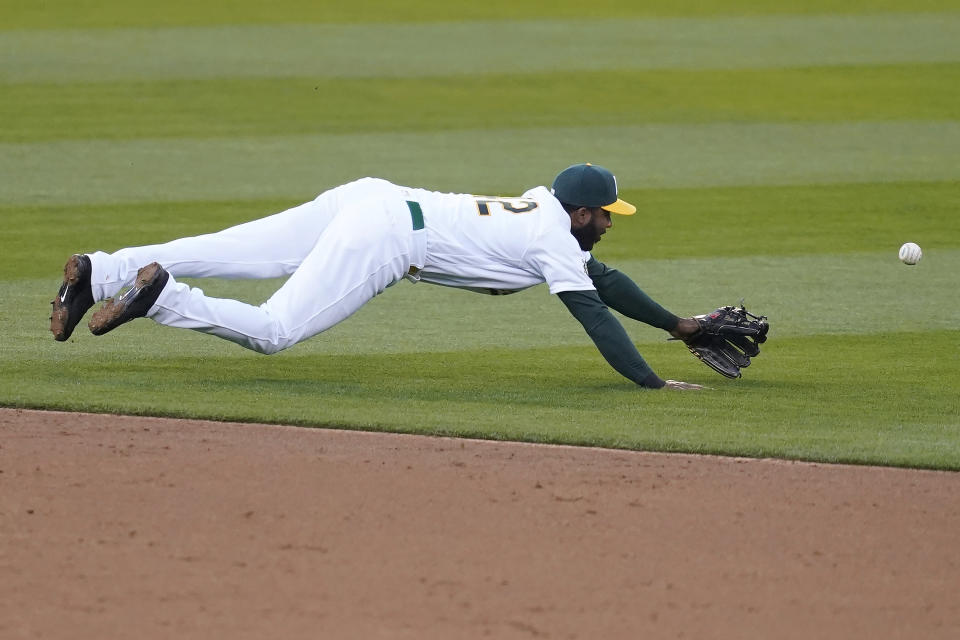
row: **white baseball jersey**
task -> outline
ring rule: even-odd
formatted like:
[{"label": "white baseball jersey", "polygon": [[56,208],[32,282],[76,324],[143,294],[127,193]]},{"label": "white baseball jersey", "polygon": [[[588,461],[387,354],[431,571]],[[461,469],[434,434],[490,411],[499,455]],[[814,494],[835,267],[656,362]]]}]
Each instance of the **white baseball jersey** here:
[{"label": "white baseball jersey", "polygon": [[511,293],[545,282],[553,294],[566,291],[595,289],[586,271],[589,253],[582,251],[570,231],[570,218],[553,195],[544,187],[537,187],[516,198],[509,198],[433,192],[421,189],[405,189],[408,197],[421,205],[426,227],[426,256],[420,279],[425,282],[495,294]]}]

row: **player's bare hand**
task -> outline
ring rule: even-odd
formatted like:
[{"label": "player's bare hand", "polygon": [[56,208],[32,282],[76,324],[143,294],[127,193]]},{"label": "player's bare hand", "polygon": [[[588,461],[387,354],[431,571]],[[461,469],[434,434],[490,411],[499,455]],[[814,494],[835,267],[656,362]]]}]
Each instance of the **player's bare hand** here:
[{"label": "player's bare hand", "polygon": [[681,390],[685,391],[692,390],[707,390],[711,387],[706,387],[701,385],[674,380],[666,380],[665,389]]}]

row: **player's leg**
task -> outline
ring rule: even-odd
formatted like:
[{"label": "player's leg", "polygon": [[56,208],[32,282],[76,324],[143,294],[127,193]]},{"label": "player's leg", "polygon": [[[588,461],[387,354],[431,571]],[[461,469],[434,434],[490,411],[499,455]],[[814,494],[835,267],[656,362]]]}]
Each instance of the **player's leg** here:
[{"label": "player's leg", "polygon": [[89,254],[92,263],[91,284],[94,299],[99,300],[115,296],[121,289],[131,284],[139,269],[152,262],[159,262],[171,275],[183,277],[264,278],[285,276],[292,272],[312,247],[332,216],[315,200],[267,217],[245,223],[213,233],[173,240],[167,243],[126,248],[113,253],[97,252]]},{"label": "player's leg", "polygon": [[283,277],[292,273],[312,249],[328,224],[344,206],[389,183],[374,179],[363,179],[326,191],[314,200],[282,212],[213,233],[178,239],[166,243],[121,249],[114,253],[97,252],[89,254],[92,264],[91,285],[94,301],[114,296],[125,287],[131,285],[139,268],[156,261],[173,277],[248,279]]},{"label": "player's leg", "polygon": [[259,278],[279,277],[290,274],[310,250],[337,210],[327,205],[330,199],[322,196],[313,201],[271,216],[239,225],[214,233],[174,240],[163,244],[126,248],[110,254],[101,251],[71,256],[64,267],[64,278],[57,295],[52,302],[51,331],[57,341],[67,340],[83,316],[97,301],[115,297],[122,289],[133,284],[139,268],[158,261],[170,274],[183,277]]},{"label": "player's leg", "polygon": [[192,329],[220,337],[262,353],[275,353],[329,328],[350,316],[368,301],[404,276],[410,268],[411,229],[409,212],[403,199],[392,194],[355,202],[344,207],[332,221],[297,269],[280,289],[263,305],[255,306],[232,300],[211,298],[171,277],[147,316],[164,325]]}]

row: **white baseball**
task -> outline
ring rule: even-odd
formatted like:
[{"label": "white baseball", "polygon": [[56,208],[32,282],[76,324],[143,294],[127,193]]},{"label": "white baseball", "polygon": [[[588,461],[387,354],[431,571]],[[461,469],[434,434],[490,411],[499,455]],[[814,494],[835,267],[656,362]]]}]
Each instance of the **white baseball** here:
[{"label": "white baseball", "polygon": [[904,263],[908,265],[913,265],[920,261],[922,257],[922,249],[915,243],[911,242],[907,242],[900,247],[899,254],[899,259]]}]

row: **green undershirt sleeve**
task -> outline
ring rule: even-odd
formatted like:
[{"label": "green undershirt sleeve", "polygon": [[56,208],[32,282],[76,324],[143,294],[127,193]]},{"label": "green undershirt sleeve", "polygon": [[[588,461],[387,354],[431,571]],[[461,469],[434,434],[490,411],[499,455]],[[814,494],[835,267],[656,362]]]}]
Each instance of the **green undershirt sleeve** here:
[{"label": "green undershirt sleeve", "polygon": [[639,353],[622,326],[603,303],[596,291],[569,291],[561,292],[557,295],[574,317],[580,322],[603,356],[613,368],[627,378],[644,387],[657,388],[663,387],[665,383],[652,370]]},{"label": "green undershirt sleeve", "polygon": [[627,276],[616,270],[608,267],[591,256],[587,264],[587,270],[601,300],[609,307],[630,318],[670,332],[678,326],[679,318],[654,301]]}]

